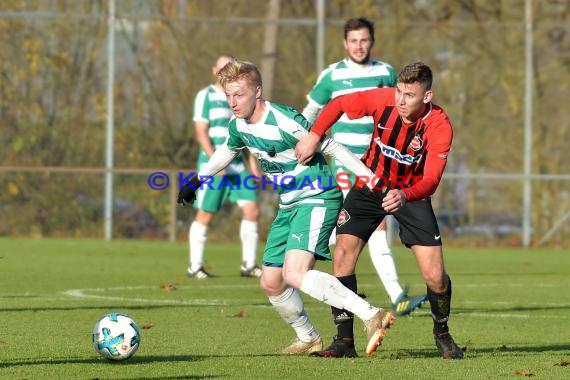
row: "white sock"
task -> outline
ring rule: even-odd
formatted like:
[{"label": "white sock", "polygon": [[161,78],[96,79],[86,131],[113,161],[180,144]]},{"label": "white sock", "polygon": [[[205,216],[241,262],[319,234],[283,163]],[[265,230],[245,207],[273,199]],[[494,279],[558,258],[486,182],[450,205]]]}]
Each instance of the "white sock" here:
[{"label": "white sock", "polygon": [[329,246],[337,244],[336,243],[336,227],[335,227],[332,232],[329,239]]},{"label": "white sock", "polygon": [[396,268],[394,259],[386,238],[386,231],[376,230],[371,236],[368,241],[368,245],[372,262],[390,298],[393,304],[402,293],[404,291],[399,282],[398,274]]},{"label": "white sock", "polygon": [[283,293],[278,296],[268,296],[271,303],[280,316],[293,328],[300,341],[307,342],[313,342],[318,339],[320,335],[316,330],[305,311],[303,302],[298,291],[291,287],[288,287]]},{"label": "white sock", "polygon": [[253,267],[256,265],[257,249],[259,235],[258,234],[258,223],[256,222],[246,220],[242,220],[240,227],[240,237],[242,244],[242,263],[244,267],[248,269]]},{"label": "white sock", "polygon": [[356,315],[365,322],[370,319],[380,310],[370,304],[346,287],[335,277],[329,274],[315,270],[309,270],[304,276],[300,290],[318,300],[326,303],[331,306],[349,311]]},{"label": "white sock", "polygon": [[207,239],[208,226],[202,224],[194,221],[191,225],[189,231],[189,249],[190,271],[196,271],[204,265],[204,258],[205,246]]}]

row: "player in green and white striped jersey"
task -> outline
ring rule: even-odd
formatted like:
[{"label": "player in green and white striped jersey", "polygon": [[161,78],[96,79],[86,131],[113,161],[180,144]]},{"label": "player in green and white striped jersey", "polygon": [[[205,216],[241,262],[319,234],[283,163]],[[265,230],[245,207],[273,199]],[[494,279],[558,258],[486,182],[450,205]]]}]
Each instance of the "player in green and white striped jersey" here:
[{"label": "player in green and white striped jersey", "polygon": [[[258,223],[259,210],[256,200],[256,191],[242,188],[238,189],[231,189],[227,187],[222,191],[213,191],[206,189],[199,191],[197,195],[198,199],[194,206],[197,211],[196,216],[189,229],[189,266],[187,270],[187,276],[194,278],[203,279],[211,276],[204,268],[205,247],[207,240],[208,229],[215,215],[228,199],[239,206],[242,212],[242,218],[239,235],[242,245],[241,276],[248,277],[260,277],[261,271],[257,265]],[[194,123],[196,135],[200,148],[197,165],[199,170],[219,146],[223,145],[228,135],[228,123],[232,116],[232,112],[228,104],[221,84],[217,81],[197,92],[194,102]],[[241,156],[237,156],[228,166],[223,174],[231,181],[237,182],[238,176],[248,172]],[[214,75],[232,58],[228,56],[219,56],[211,70]],[[213,178],[215,183],[220,183],[224,178],[220,175]],[[250,167],[257,170],[256,160],[251,160]]]},{"label": "player in green and white striped jersey", "polygon": [[[242,149],[248,148],[259,161],[261,169],[275,182],[280,196],[279,210],[270,230],[263,258],[261,286],[275,309],[296,332],[297,338],[292,344],[281,351],[286,354],[305,354],[322,350],[322,339],[306,314],[298,289],[318,300],[337,308],[349,310],[365,322],[369,340],[366,351],[370,355],[376,350],[393,321],[393,314],[373,306],[343,285],[332,275],[313,269],[316,260],[330,260],[329,237],[336,223],[342,200],[342,193],[327,181],[333,175],[322,153],[318,152],[308,165],[300,164],[295,157],[295,146],[300,139],[308,134],[309,124],[301,114],[292,108],[276,104],[262,99],[262,85],[261,76],[256,66],[248,62],[233,60],[221,69],[218,74],[235,117],[230,121],[228,142],[216,150],[208,162],[189,182],[193,187],[206,186],[208,177],[225,168]],[[321,151],[338,159],[359,175],[373,177],[371,171],[356,157],[340,144],[328,137],[321,143]],[[180,192],[178,202],[183,205],[195,199],[195,191],[187,183]]]},{"label": "player in green and white striped jersey", "polygon": [[[302,113],[309,122],[314,122],[323,107],[333,99],[344,94],[380,87],[395,87],[397,80],[397,73],[389,63],[371,59],[370,53],[375,41],[373,23],[365,18],[352,18],[344,24],[344,46],[348,57],[331,65],[320,73],[315,85],[307,96],[308,103]],[[368,240],[369,252],[375,268],[390,298],[395,312],[399,315],[409,314],[427,300],[427,294],[412,297],[408,296],[407,291],[400,285],[395,263],[386,235],[386,217]],[[360,158],[368,149],[375,125],[372,117],[368,116],[360,119],[349,119],[345,114],[331,127],[331,136]],[[335,159],[333,165],[335,175],[343,176],[343,181],[349,178],[354,182],[353,172]],[[349,321],[339,325],[339,337],[352,337],[352,320],[341,313],[338,317]],[[352,287],[351,283],[356,280],[349,276],[340,278],[345,285],[356,289],[356,284]],[[330,244],[336,244],[335,231],[331,235]],[[342,189],[345,197],[350,189]],[[348,354],[342,356],[349,356],[353,353],[350,346]],[[332,356],[327,350],[323,355]]]}]

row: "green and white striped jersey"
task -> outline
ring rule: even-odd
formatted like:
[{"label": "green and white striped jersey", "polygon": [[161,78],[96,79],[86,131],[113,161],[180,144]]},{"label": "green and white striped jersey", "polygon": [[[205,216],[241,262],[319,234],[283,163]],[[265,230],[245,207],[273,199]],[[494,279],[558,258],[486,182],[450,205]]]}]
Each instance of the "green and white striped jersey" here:
[{"label": "green and white striped jersey", "polygon": [[[395,87],[397,80],[397,73],[391,65],[380,61],[372,61],[365,65],[357,64],[346,58],[331,65],[321,72],[315,85],[307,96],[309,103],[322,108],[331,100],[341,95],[381,87]],[[338,122],[331,127],[331,135],[337,141],[342,144],[359,157],[366,151],[369,146],[374,125],[372,117],[350,120],[346,115],[342,115]]]},{"label": "green and white striped jersey", "polygon": [[[203,121],[209,123],[209,128],[208,133],[215,150],[224,143],[228,136],[228,126],[229,120],[234,116],[226,99],[225,93],[216,88],[214,85],[209,85],[198,92],[194,101],[194,112],[193,121]],[[245,170],[245,166],[239,154],[226,169],[226,174],[240,174]],[[198,171],[209,159],[203,149],[200,149],[197,163]]]},{"label": "green and white striped jersey", "polygon": [[336,182],[322,153],[317,152],[309,166],[298,163],[295,153],[295,146],[300,139],[308,134],[310,124],[298,111],[290,107],[265,101],[265,108],[263,118],[257,123],[251,124],[242,119],[233,118],[229,124],[229,137],[227,143],[229,149],[235,151],[246,147],[258,159],[261,169],[273,183],[280,196],[280,207],[285,207],[303,203],[321,203],[325,200],[332,199],[338,199],[340,192],[335,186]]}]

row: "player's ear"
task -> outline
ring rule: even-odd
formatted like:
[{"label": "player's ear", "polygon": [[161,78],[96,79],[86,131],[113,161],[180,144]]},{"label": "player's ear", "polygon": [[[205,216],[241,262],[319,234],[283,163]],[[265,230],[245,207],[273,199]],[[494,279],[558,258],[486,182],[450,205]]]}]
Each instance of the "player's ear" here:
[{"label": "player's ear", "polygon": [[433,94],[432,90],[428,90],[424,93],[423,102],[425,104],[431,102],[433,95]]},{"label": "player's ear", "polygon": [[256,98],[258,99],[262,97],[262,86],[258,85],[256,88]]}]

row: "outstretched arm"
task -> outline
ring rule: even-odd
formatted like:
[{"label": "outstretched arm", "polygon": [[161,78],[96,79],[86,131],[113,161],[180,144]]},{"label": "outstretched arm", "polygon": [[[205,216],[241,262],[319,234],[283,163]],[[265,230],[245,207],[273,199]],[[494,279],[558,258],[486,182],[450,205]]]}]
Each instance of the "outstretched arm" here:
[{"label": "outstretched arm", "polygon": [[337,142],[333,139],[327,136],[322,141],[320,146],[323,153],[333,157],[340,162],[356,175],[356,176],[364,181],[370,189],[373,189],[375,184],[371,182],[375,175],[362,161],[345,147]]},{"label": "outstretched arm", "polygon": [[323,107],[319,105],[314,102],[309,100],[309,101],[305,108],[303,109],[302,114],[311,124],[316,120],[320,112]]},{"label": "outstretched arm", "polygon": [[198,174],[200,176],[211,176],[216,174],[220,171],[226,168],[239,153],[240,149],[236,150],[230,149],[226,144],[219,146],[216,150],[212,155],[207,163],[201,169]]},{"label": "outstretched arm", "polygon": [[295,155],[299,163],[304,164],[308,164],[313,157],[320,143],[321,137],[315,133],[311,131],[296,144],[295,151]]},{"label": "outstretched arm", "polygon": [[359,96],[357,92],[340,96],[330,101],[321,111],[311,129],[309,134],[299,141],[296,147],[295,152],[298,161],[302,163],[308,163],[312,158],[317,148],[319,141],[329,128],[341,117],[343,113],[347,113],[348,118],[358,118],[365,115],[366,110],[360,107],[360,104],[355,103]]},{"label": "outstretched arm", "polygon": [[340,102],[341,97],[334,99],[324,107],[311,129],[308,135],[302,138],[297,144],[295,150],[295,154],[299,162],[306,165],[313,157],[318,147],[322,137],[329,128],[339,119],[343,112]]},{"label": "outstretched arm", "polygon": [[196,198],[196,192],[202,183],[202,178],[215,175],[222,170],[239,154],[240,150],[233,150],[228,147],[226,143],[217,149],[212,155],[209,160],[198,173],[191,177],[189,181],[190,185],[186,183],[183,185],[178,195],[177,203],[181,206],[193,203]]}]

